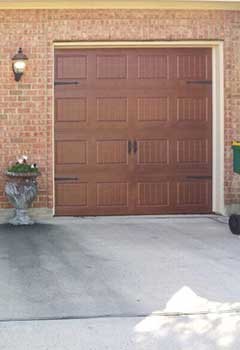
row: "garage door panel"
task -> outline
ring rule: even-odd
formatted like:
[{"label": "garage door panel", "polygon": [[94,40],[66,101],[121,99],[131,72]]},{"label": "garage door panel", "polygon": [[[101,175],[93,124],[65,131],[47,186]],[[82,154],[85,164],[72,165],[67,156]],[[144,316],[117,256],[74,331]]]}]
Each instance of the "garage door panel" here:
[{"label": "garage door panel", "polygon": [[149,97],[138,97],[137,100],[137,120],[140,122],[154,122],[158,121],[162,122],[166,122],[170,120],[170,98],[167,96],[153,97],[147,96]]},{"label": "garage door panel", "polygon": [[177,79],[186,80],[184,79],[209,80],[211,79],[211,64],[209,61],[209,55],[208,53],[204,54],[197,52],[196,53],[192,51],[185,54],[177,54],[176,57]]},{"label": "garage door panel", "polygon": [[97,74],[96,78],[99,79],[127,79],[128,66],[127,59],[127,55],[109,54],[104,54],[100,55],[97,55],[96,60],[97,70]]},{"label": "garage door panel", "polygon": [[65,207],[66,206],[76,206],[87,207],[88,205],[88,183],[57,183],[56,186],[56,205]]},{"label": "garage door panel", "polygon": [[160,165],[164,164],[165,165],[169,164],[169,140],[167,139],[147,139],[143,140],[136,140],[138,149],[137,152],[137,164],[140,165],[149,165],[156,164]]},{"label": "garage door panel", "polygon": [[125,97],[98,97],[97,100],[97,121],[102,122],[108,123],[111,122],[127,122],[128,120],[128,99]]},{"label": "garage door panel", "polygon": [[75,55],[72,54],[68,55],[57,56],[55,63],[56,68],[55,73],[57,79],[87,79],[87,59],[88,61],[87,55]]},{"label": "garage door panel", "polygon": [[87,164],[88,160],[88,142],[85,140],[74,140],[68,141],[70,140],[66,140],[64,141],[57,141],[55,150],[56,164]]},{"label": "garage door panel", "polygon": [[97,182],[97,206],[98,208],[107,207],[123,207],[128,208],[129,188],[129,184],[126,182]]},{"label": "garage door panel", "polygon": [[210,118],[210,114],[211,112],[209,106],[209,98],[205,96],[195,97],[190,97],[184,96],[186,97],[177,97],[177,111],[176,116],[178,121],[180,122],[184,121],[199,122],[207,122]]},{"label": "garage door panel", "polygon": [[87,120],[87,102],[86,98],[60,98],[56,100],[55,108],[56,114],[56,122],[86,122]]},{"label": "garage door panel", "polygon": [[111,140],[107,139],[109,140],[97,140],[96,146],[97,150],[97,164],[107,165],[108,164],[127,164],[128,162],[128,140]]},{"label": "garage door panel", "polygon": [[176,146],[177,154],[177,166],[187,166],[185,165],[192,166],[209,166],[209,146],[208,139],[200,138],[202,139],[194,139],[190,138],[192,139],[183,139],[177,140]]},{"label": "garage door panel", "polygon": [[158,182],[143,182],[137,183],[137,206],[146,207],[160,207],[164,206],[165,207],[170,205],[170,183],[169,181],[165,181],[159,182],[159,179]]},{"label": "garage door panel", "polygon": [[169,56],[166,54],[160,53],[154,52],[156,53],[142,54],[137,56],[137,68],[138,74],[137,78],[140,79],[158,79],[168,80],[169,78],[170,65],[169,64]]},{"label": "garage door panel", "polygon": [[[55,77],[59,84],[55,86],[55,147],[56,215],[106,215],[180,213],[204,213],[211,212],[212,194],[211,180],[212,172],[212,94],[211,49],[166,49],[102,49],[56,50]],[[77,84],[60,85],[69,80],[77,81]]]},{"label": "garage door panel", "polygon": [[209,200],[211,196],[211,181],[205,180],[206,181],[192,180],[184,180],[180,182],[177,182],[177,196],[176,207],[184,209],[196,207],[200,209],[210,210],[209,205]]}]

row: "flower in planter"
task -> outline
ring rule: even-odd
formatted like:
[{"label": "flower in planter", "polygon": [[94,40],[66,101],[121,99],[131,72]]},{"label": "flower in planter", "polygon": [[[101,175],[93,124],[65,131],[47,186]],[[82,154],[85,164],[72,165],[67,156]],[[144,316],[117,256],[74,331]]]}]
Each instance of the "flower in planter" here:
[{"label": "flower in planter", "polygon": [[24,159],[20,158],[18,160],[17,158],[17,163],[15,164],[23,164],[23,160]]},{"label": "flower in planter", "polygon": [[21,156],[23,157],[18,158],[16,163],[9,168],[8,167],[8,172],[13,173],[38,173],[39,171],[36,163],[32,164],[30,164],[27,162],[28,158],[26,155]]}]

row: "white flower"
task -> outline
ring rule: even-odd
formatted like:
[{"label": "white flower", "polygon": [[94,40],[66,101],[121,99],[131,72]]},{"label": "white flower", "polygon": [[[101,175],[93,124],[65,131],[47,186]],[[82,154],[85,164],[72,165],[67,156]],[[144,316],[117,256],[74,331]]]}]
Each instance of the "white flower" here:
[{"label": "white flower", "polygon": [[33,165],[32,163],[31,168],[35,168],[34,163]]},{"label": "white flower", "polygon": [[20,158],[17,160],[19,164],[23,164],[23,160],[24,159]]},{"label": "white flower", "polygon": [[27,161],[28,157],[26,155],[22,155],[22,159],[26,161]]}]

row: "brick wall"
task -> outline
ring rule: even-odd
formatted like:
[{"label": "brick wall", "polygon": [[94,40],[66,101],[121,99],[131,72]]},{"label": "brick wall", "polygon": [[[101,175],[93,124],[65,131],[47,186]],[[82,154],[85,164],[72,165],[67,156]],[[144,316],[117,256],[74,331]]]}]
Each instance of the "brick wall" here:
[{"label": "brick wall", "polygon": [[[43,175],[40,179],[40,193],[35,206],[52,208],[53,204],[52,178],[53,166],[53,137],[52,133],[53,123],[53,41],[104,40],[197,40],[224,40],[225,88],[225,204],[240,203],[240,183],[237,175],[232,174],[232,155],[230,147],[231,139],[240,139],[240,12],[226,11],[194,11],[124,10],[7,10],[0,12],[0,155],[0,208],[9,207],[3,192],[4,180],[2,172],[17,155],[27,154],[39,164]],[[16,83],[13,78],[11,58],[21,45],[29,58],[27,69],[20,83]]]}]

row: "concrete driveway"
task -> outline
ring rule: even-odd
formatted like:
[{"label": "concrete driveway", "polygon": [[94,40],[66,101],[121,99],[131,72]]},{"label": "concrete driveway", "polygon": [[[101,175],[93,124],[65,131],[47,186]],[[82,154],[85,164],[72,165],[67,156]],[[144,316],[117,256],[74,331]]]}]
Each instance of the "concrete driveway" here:
[{"label": "concrete driveway", "polygon": [[230,234],[225,217],[210,216],[212,217],[141,217],[123,218],[119,217],[105,218],[58,218],[23,228],[0,224],[0,349],[46,350],[101,349],[127,350],[136,349],[171,349],[198,350],[221,349],[240,349],[240,237]]}]

